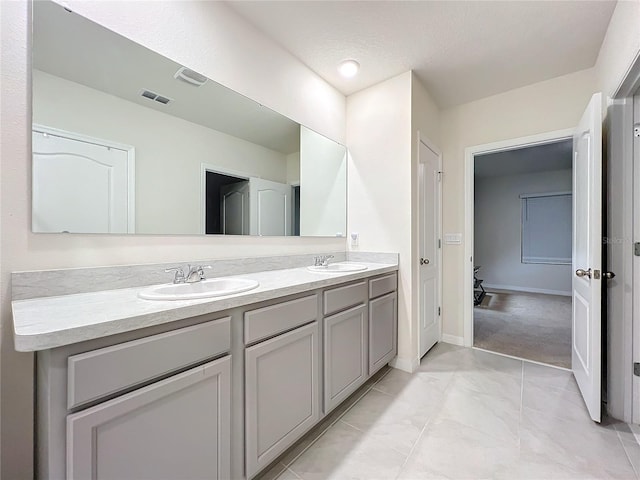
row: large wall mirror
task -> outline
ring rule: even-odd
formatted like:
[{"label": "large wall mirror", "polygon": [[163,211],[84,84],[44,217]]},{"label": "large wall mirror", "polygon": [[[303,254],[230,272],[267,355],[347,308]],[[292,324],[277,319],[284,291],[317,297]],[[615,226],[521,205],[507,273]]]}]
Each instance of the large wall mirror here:
[{"label": "large wall mirror", "polygon": [[344,236],[346,228],[346,151],[345,147],[207,78],[48,0],[38,0],[33,3],[33,174],[32,231],[38,232],[169,234],[198,234]]}]

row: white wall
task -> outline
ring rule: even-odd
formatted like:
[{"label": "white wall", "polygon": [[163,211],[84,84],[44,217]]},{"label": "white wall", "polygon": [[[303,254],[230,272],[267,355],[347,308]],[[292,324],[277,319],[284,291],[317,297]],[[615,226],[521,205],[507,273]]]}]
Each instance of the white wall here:
[{"label": "white wall", "polygon": [[360,237],[358,250],[399,252],[398,305],[398,361],[410,365],[413,359],[411,337],[411,187],[411,72],[407,72],[347,97],[347,140],[349,148],[348,232],[359,232]]},{"label": "white wall", "polygon": [[300,152],[295,152],[286,156],[286,183],[291,184],[300,184]]},{"label": "white wall", "polygon": [[33,70],[33,122],[43,125],[129,145],[135,146],[135,179],[136,233],[177,234],[197,234],[202,232],[201,164],[205,163],[223,170],[243,173],[282,183],[286,182],[287,160],[283,154],[226,134],[99,91],[38,70]]},{"label": "white wall", "polygon": [[463,334],[463,320],[464,242],[468,240],[464,227],[464,162],[465,148],[552,131],[575,128],[591,96],[597,89],[594,69],[589,69],[517,89],[442,111],[443,185],[443,225],[444,233],[464,232],[462,245],[443,245],[443,272],[443,333],[461,338]]},{"label": "white wall", "polygon": [[536,292],[556,293],[570,295],[572,278],[571,265],[527,264],[521,262],[521,194],[572,191],[572,170],[558,170],[517,175],[484,177],[475,178],[475,207],[474,264],[482,266],[478,277],[483,279],[486,286]]},{"label": "white wall", "polygon": [[[0,403],[1,478],[32,478],[33,402],[33,355],[13,352],[10,300],[10,272],[19,270],[176,261],[344,250],[346,239],[326,238],[279,238],[179,236],[133,236],[32,234],[30,230],[30,131],[31,125],[30,102],[29,1],[0,2],[1,67],[0,118],[0,189],[1,312]],[[66,2],[73,10],[221,83],[252,98],[341,143],[345,140],[345,98],[287,52],[242,20],[222,2],[154,2],[151,18],[148,2],[89,2],[75,0]]]},{"label": "white wall", "polygon": [[344,146],[334,142],[303,126],[300,129],[300,235],[318,235],[329,232],[338,236],[345,236],[347,209],[346,205],[347,189],[347,165],[346,150]]},{"label": "white wall", "polygon": [[602,92],[605,97],[613,97],[640,52],[640,0],[627,0],[625,1],[618,1],[610,22],[595,66],[598,90]]},{"label": "white wall", "polygon": [[407,371],[417,366],[419,349],[418,324],[417,271],[416,265],[417,251],[417,135],[418,131],[434,142],[439,142],[439,110],[427,92],[411,72],[407,72],[347,97],[347,138],[349,149],[349,186],[348,190],[349,222],[348,232],[358,232],[360,236],[359,245],[351,250],[399,252],[400,266],[398,284],[398,357],[394,365]]}]

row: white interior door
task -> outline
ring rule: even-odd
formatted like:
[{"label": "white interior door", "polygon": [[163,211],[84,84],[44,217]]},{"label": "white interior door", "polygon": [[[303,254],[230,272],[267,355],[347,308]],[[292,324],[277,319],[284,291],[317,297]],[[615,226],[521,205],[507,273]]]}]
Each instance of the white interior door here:
[{"label": "white interior door", "polygon": [[421,141],[419,145],[419,199],[420,211],[419,215],[420,241],[419,249],[420,261],[419,279],[420,291],[420,311],[419,315],[420,329],[420,354],[421,358],[440,338],[440,319],[438,310],[439,288],[439,219],[440,205],[439,184],[440,180],[439,171],[439,155]]},{"label": "white interior door", "polygon": [[602,125],[601,94],[597,93],[593,96],[586,109],[574,134],[573,194],[573,268],[572,355],[572,369],[591,417],[596,423],[601,421],[601,281],[602,265],[601,261],[602,235]]},{"label": "white interior door", "polygon": [[262,179],[251,177],[250,182],[250,229],[251,235],[270,236],[291,236],[292,187],[289,185]]},{"label": "white interior door", "polygon": [[129,159],[128,152],[124,150],[34,130],[32,136],[33,161],[32,178],[32,228],[34,232],[118,233],[127,233],[129,229]]},{"label": "white interior door", "polygon": [[221,186],[222,233],[228,235],[249,235],[249,182],[240,182],[229,185]]}]

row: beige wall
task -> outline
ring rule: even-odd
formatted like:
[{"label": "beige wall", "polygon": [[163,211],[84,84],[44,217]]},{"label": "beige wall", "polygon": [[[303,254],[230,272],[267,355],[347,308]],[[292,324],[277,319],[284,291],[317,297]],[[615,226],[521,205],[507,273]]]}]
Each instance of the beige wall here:
[{"label": "beige wall", "polygon": [[597,89],[594,69],[588,69],[448,109],[442,112],[443,186],[443,233],[463,233],[463,245],[443,245],[443,333],[457,337],[463,337],[463,321],[464,243],[468,238],[464,223],[464,162],[465,148],[489,143],[575,127],[591,96]]},{"label": "beige wall", "polygon": [[[35,235],[30,232],[30,91],[28,1],[0,2],[1,31],[0,156],[0,193],[1,309],[0,406],[1,478],[12,479],[32,478],[33,386],[33,355],[13,352],[10,300],[10,272],[19,270],[176,261],[343,250],[347,245],[345,239],[327,238],[284,238],[166,236]],[[113,2],[67,1],[71,8],[182,64],[186,65],[248,96],[337,141],[344,143],[346,102],[343,96],[285,51],[243,21],[221,2],[155,2],[151,22],[147,2],[119,2],[116,9]]]}]

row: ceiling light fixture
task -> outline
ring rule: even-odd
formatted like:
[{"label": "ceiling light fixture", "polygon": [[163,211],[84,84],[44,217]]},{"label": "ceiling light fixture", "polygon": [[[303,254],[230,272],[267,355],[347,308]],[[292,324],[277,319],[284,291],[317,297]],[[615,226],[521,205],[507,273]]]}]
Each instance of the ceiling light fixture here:
[{"label": "ceiling light fixture", "polygon": [[338,70],[342,76],[349,78],[354,77],[357,73],[359,69],[360,65],[357,61],[352,59],[348,59],[341,62],[338,67]]}]

